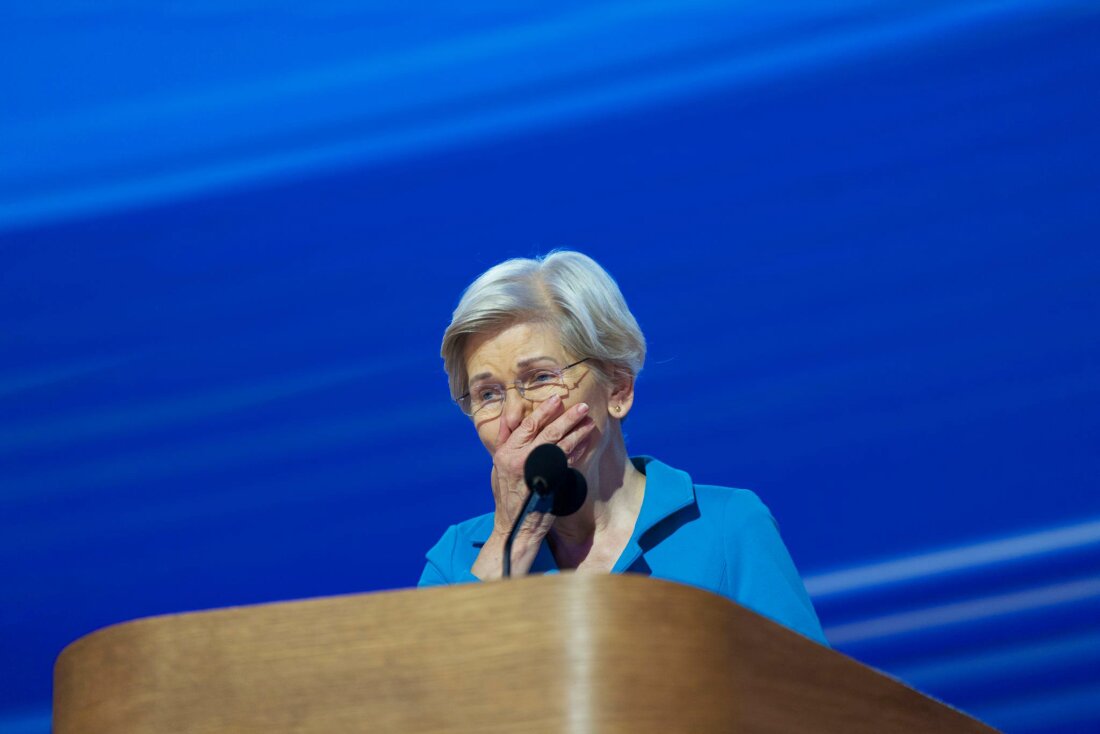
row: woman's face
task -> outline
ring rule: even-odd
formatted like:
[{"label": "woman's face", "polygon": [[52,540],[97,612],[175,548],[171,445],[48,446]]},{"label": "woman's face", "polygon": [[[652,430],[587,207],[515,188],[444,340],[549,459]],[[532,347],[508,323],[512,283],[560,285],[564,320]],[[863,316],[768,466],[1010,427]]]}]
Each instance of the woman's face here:
[{"label": "woman's face", "polygon": [[[563,349],[557,330],[550,325],[538,323],[517,323],[498,332],[476,336],[468,342],[465,353],[465,365],[471,384],[498,383],[507,387],[504,405],[500,415],[488,419],[474,414],[473,420],[480,439],[490,453],[495,454],[501,420],[508,420],[513,427],[534,410],[537,404],[526,400],[513,388],[516,378],[538,368],[560,369],[588,355],[572,355]],[[563,410],[582,402],[588,403],[590,409],[587,418],[595,422],[595,428],[572,453],[571,464],[582,470],[596,461],[606,447],[609,435],[609,402],[613,395],[613,388],[604,382],[588,361],[564,372],[564,381],[570,392],[562,398]]]}]

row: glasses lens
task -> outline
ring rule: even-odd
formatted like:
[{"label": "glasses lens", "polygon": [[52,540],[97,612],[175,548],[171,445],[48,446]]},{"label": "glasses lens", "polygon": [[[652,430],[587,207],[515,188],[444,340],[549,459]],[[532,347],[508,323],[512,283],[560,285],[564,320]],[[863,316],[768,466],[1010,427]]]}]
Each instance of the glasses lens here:
[{"label": "glasses lens", "polygon": [[473,413],[470,416],[481,420],[492,419],[500,415],[502,411],[503,401],[494,401],[496,402],[485,403]]},{"label": "glasses lens", "polygon": [[568,392],[559,373],[550,371],[538,371],[524,378],[523,385],[523,393],[525,398],[532,401],[544,401],[554,396],[565,397]]},{"label": "glasses lens", "polygon": [[483,415],[490,417],[494,414],[499,413],[504,397],[504,388],[498,385],[485,385],[473,388],[469,396],[466,400],[467,405],[463,408],[468,415]]}]

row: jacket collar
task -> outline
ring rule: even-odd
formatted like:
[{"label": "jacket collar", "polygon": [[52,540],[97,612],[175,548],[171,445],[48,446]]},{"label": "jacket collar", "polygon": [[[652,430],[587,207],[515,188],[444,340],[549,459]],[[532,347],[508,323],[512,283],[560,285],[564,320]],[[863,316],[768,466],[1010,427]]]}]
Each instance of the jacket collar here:
[{"label": "jacket collar", "polygon": [[673,468],[649,456],[631,458],[633,465],[647,477],[646,488],[642,506],[636,525],[634,536],[640,538],[667,518],[696,502],[693,480],[686,472]]},{"label": "jacket collar", "polygon": [[649,456],[639,456],[631,459],[637,469],[646,475],[646,484],[643,502],[631,539],[613,568],[612,573],[626,573],[642,554],[663,537],[661,533],[655,532],[664,521],[687,507],[694,506],[696,499],[693,482],[687,473],[668,466]]}]

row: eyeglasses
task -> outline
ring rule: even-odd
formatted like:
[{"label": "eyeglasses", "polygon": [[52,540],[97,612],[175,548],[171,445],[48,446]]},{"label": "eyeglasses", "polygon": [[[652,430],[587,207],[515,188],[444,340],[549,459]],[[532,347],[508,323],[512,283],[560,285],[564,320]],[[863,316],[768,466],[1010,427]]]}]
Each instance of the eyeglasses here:
[{"label": "eyeglasses", "polygon": [[[533,402],[542,402],[554,396],[565,397],[571,388],[564,382],[564,372],[587,361],[592,358],[585,358],[559,369],[540,368],[519,376],[514,382],[514,387],[521,397]],[[489,419],[497,417],[501,412],[504,404],[506,391],[512,387],[496,383],[488,383],[475,386],[455,401],[467,416]]]}]

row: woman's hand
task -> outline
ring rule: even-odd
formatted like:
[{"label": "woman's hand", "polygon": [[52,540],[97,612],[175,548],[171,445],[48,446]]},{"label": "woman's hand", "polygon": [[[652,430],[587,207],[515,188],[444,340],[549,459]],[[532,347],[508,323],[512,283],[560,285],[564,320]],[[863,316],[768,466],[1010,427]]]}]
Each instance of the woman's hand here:
[{"label": "woman's hand", "polygon": [[[518,412],[502,411],[493,460],[491,482],[495,503],[495,521],[493,534],[483,547],[471,570],[473,574],[484,580],[500,577],[504,542],[527,501],[529,492],[524,479],[524,467],[527,457],[535,447],[547,443],[556,444],[569,456],[582,440],[590,434],[596,424],[587,416],[589,405],[582,403],[565,409],[560,398],[555,396],[537,405],[533,411],[520,421]],[[549,513],[530,513],[518,532],[512,548],[512,575],[524,575],[530,567],[543,539],[557,518]]]}]

